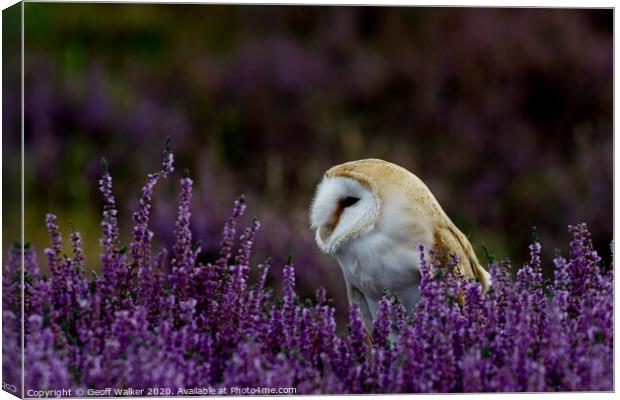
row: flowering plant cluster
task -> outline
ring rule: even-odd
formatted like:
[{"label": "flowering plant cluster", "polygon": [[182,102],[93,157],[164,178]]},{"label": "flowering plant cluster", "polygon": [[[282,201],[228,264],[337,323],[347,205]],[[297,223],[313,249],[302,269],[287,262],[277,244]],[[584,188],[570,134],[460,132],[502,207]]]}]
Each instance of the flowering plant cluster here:
[{"label": "flowering plant cluster", "polygon": [[[380,304],[372,336],[368,341],[357,304],[350,307],[347,334],[337,334],[335,311],[323,289],[318,289],[315,298],[302,300],[295,292],[295,271],[290,260],[283,270],[283,295],[277,296],[265,286],[271,262],[252,267],[249,260],[260,224],[256,219],[238,235],[237,220],[245,211],[244,198],[238,198],[223,231],[219,257],[206,265],[196,260],[201,246],[194,241],[189,224],[193,181],[186,175],[180,182],[180,196],[172,249],[152,252],[152,235],[149,224],[154,186],[173,172],[173,157],[167,145],[161,170],[148,176],[134,219],[133,240],[127,247],[121,244],[111,177],[106,167],[99,183],[104,202],[99,274],[86,275],[80,234],[72,231],[69,238],[72,254],[63,253],[63,239],[54,214],[46,218],[52,244],[45,252],[50,272],[49,278],[40,273],[34,250],[24,245],[24,356],[26,389],[95,388],[169,388],[174,396],[179,388],[214,386],[262,387],[295,387],[298,393],[363,393],[604,390],[613,390],[613,262],[605,267],[593,247],[585,224],[569,227],[571,237],[569,258],[556,256],[553,282],[544,281],[541,270],[540,245],[536,240],[530,247],[530,259],[511,281],[508,262],[489,261],[493,284],[486,294],[478,283],[464,281],[452,273],[453,265],[440,265],[431,252],[420,247],[422,297],[416,309],[408,314],[396,298],[387,292]],[[20,354],[21,272],[22,246],[12,249],[3,272],[4,381],[18,380]]]}]

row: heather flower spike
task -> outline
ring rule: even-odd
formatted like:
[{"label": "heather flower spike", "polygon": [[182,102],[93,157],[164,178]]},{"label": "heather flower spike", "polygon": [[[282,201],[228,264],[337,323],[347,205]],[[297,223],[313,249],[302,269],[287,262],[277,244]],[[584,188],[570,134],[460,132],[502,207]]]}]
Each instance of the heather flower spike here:
[{"label": "heather flower spike", "polygon": [[224,227],[221,243],[220,257],[215,264],[221,267],[225,266],[232,255],[232,250],[236,233],[236,227],[237,221],[243,214],[246,208],[244,195],[240,195],[235,202],[232,215],[227,222]]},{"label": "heather flower spike", "polygon": [[493,264],[495,262],[496,258],[490,251],[487,247],[483,245],[483,249],[485,257],[487,260],[489,264]]},{"label": "heather flower spike", "polygon": [[104,173],[108,173],[109,165],[107,161],[103,156],[101,159],[101,166]]},{"label": "heather flower spike", "polygon": [[136,224],[133,229],[134,235],[134,240],[130,246],[130,252],[135,264],[139,266],[143,262],[148,263],[150,255],[150,244],[153,233],[148,229],[148,225],[150,217],[152,197],[155,186],[161,178],[166,178],[173,170],[173,156],[170,149],[170,139],[169,136],[166,140],[163,163],[161,169],[158,173],[149,174],[146,184],[142,187],[142,196],[139,201],[139,209],[133,213],[133,219]]},{"label": "heather flower spike", "polygon": [[[243,195],[235,200],[231,216],[223,228],[219,259],[215,263],[195,268],[200,243],[192,237],[190,206],[194,181],[186,174],[182,174],[172,249],[162,248],[152,260],[149,256],[152,234],[148,228],[154,185],[173,171],[173,156],[167,139],[161,171],[148,176],[134,219],[134,239],[129,247],[120,245],[116,205],[112,192],[112,179],[104,161],[99,186],[103,199],[100,275],[87,273],[81,235],[72,229],[69,239],[73,255],[65,256],[61,232],[53,213],[45,217],[51,244],[45,251],[51,272],[49,278],[40,272],[35,249],[24,244],[25,386],[36,391],[68,388],[147,387],[169,388],[174,395],[179,388],[212,386],[295,387],[298,394],[559,391],[609,391],[613,389],[613,261],[608,267],[594,249],[586,224],[569,226],[570,250],[567,257],[555,257],[553,281],[543,282],[541,246],[537,239],[529,246],[529,261],[518,269],[516,282],[485,248],[493,284],[485,294],[478,282],[468,282],[453,273],[454,260],[447,260],[421,245],[417,247],[421,274],[420,299],[415,309],[408,313],[393,292],[385,291],[370,333],[365,328],[360,304],[354,303],[348,310],[348,333],[338,328],[336,310],[323,287],[316,290],[315,301],[306,301],[296,287],[296,276],[291,253],[281,271],[282,295],[268,287],[271,259],[254,267],[250,261],[261,223],[255,218],[238,236],[237,223],[247,207]],[[21,322],[21,246],[10,248],[2,277],[4,356],[17,361],[21,355],[19,329]],[[5,365],[3,379],[19,380],[19,373]]]}]

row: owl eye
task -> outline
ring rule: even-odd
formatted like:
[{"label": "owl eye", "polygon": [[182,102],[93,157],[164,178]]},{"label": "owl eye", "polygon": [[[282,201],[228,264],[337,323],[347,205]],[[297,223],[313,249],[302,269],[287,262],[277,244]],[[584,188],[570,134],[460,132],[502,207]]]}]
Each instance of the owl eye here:
[{"label": "owl eye", "polygon": [[346,208],[355,205],[360,199],[356,197],[346,197],[345,199],[341,201],[341,204],[343,208]]}]

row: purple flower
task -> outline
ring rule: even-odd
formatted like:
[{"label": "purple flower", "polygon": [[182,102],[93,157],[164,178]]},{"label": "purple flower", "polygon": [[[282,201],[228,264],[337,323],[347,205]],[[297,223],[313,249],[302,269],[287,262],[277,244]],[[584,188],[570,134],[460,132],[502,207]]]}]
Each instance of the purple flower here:
[{"label": "purple flower", "polygon": [[111,178],[106,168],[99,185],[104,198],[101,276],[86,277],[81,235],[70,233],[71,255],[64,255],[62,236],[54,215],[48,214],[46,221],[52,244],[45,251],[50,269],[49,279],[41,274],[34,249],[27,245],[11,248],[3,272],[3,368],[5,379],[19,381],[21,295],[24,290],[26,389],[130,387],[134,388],[167,387],[173,395],[180,388],[211,386],[266,387],[295,387],[300,394],[331,393],[485,392],[510,391],[608,391],[613,389],[613,265],[606,267],[593,246],[585,224],[568,227],[572,238],[568,258],[556,256],[553,282],[543,281],[541,247],[537,241],[530,245],[530,258],[517,272],[514,283],[509,275],[509,262],[489,264],[493,284],[485,294],[479,283],[465,282],[454,271],[455,261],[443,266],[434,253],[420,245],[421,299],[411,314],[389,293],[380,301],[370,338],[361,319],[359,304],[349,307],[348,332],[340,332],[326,289],[317,289],[314,302],[296,289],[296,272],[290,260],[282,268],[282,294],[275,294],[269,287],[271,260],[253,267],[251,260],[260,223],[255,219],[237,238],[237,224],[246,207],[243,198],[236,199],[232,215],[223,229],[219,257],[215,263],[196,263],[198,252],[190,227],[193,180],[182,178],[172,249],[162,248],[152,260],[150,256],[151,233],[148,226],[154,185],[172,172],[172,155],[167,148],[161,172],[149,175],[138,210],[134,214],[134,238],[129,253],[120,245]]}]

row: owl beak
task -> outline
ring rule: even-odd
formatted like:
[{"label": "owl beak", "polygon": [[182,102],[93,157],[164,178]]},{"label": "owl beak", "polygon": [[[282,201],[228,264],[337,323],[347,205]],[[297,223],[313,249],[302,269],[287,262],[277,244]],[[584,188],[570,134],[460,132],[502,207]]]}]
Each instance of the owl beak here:
[{"label": "owl beak", "polygon": [[339,222],[344,209],[342,204],[338,203],[338,205],[336,209],[327,223],[325,223],[318,228],[317,233],[317,237],[320,238],[323,243],[326,243],[336,228]]},{"label": "owl beak", "polygon": [[318,230],[318,235],[321,240],[321,241],[326,242],[328,238],[331,234],[333,232],[333,228],[327,225],[322,225]]},{"label": "owl beak", "polygon": [[317,244],[321,251],[331,256],[333,250],[329,240],[330,235],[333,233],[333,229],[328,226],[330,225],[321,225],[316,231],[315,239]]}]

